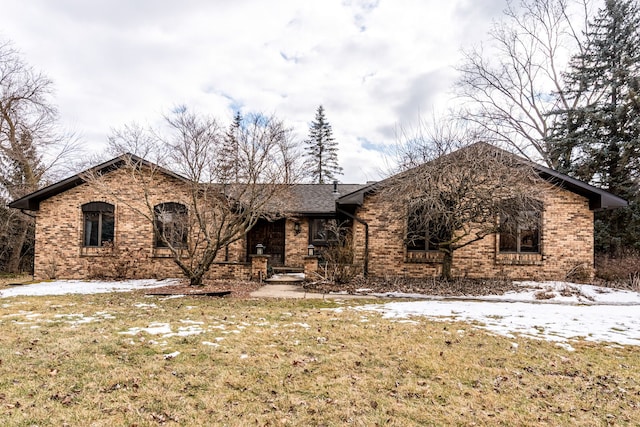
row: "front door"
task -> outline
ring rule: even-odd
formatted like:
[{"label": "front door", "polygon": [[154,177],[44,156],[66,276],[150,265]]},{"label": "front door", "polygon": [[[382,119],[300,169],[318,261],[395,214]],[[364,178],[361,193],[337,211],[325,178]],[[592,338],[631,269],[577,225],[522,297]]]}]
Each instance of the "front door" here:
[{"label": "front door", "polygon": [[247,257],[249,260],[249,255],[256,253],[256,247],[259,243],[265,246],[264,253],[270,256],[269,261],[269,265],[274,266],[280,266],[284,265],[285,239],[285,219],[275,221],[271,222],[266,220],[259,220],[247,235]]}]

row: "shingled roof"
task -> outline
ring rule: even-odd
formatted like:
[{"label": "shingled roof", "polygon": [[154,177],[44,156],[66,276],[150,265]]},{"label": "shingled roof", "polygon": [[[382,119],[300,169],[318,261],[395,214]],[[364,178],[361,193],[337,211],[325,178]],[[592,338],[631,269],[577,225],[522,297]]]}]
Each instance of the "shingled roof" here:
[{"label": "shingled roof", "polygon": [[[591,210],[598,211],[623,207],[629,205],[626,200],[607,191],[593,186],[589,184],[531,161],[484,142],[479,142],[460,149],[465,150],[477,147],[493,150],[498,153],[510,156],[523,164],[529,165],[540,177],[555,185],[585,197],[589,200],[589,206]],[[352,205],[357,206],[361,206],[365,195],[374,192],[383,185],[385,181],[364,186],[349,193],[342,194],[337,200],[338,204],[344,206]],[[456,151],[446,155],[448,156],[455,155]],[[422,167],[418,166],[415,169]]]},{"label": "shingled roof", "polygon": [[[366,186],[361,184],[335,184],[309,184],[295,184],[297,185],[286,186],[287,190],[278,193],[278,200],[273,201],[278,210],[283,209],[286,214],[318,215],[334,214],[336,207],[335,201],[339,196],[359,190]],[[84,172],[75,175],[34,192],[12,202],[8,205],[13,208],[35,211],[39,210],[40,202],[84,183],[85,181]],[[89,169],[101,173],[112,171],[125,165],[127,159],[139,164],[158,168],[158,166],[134,155],[125,154]],[[182,180],[187,179],[164,168],[160,168],[161,172]]]},{"label": "shingled roof", "polygon": [[311,215],[334,214],[336,209],[336,199],[341,196],[359,190],[367,185],[361,184],[337,184],[334,188],[334,184],[297,184],[290,186],[284,205],[284,209],[288,213]]}]

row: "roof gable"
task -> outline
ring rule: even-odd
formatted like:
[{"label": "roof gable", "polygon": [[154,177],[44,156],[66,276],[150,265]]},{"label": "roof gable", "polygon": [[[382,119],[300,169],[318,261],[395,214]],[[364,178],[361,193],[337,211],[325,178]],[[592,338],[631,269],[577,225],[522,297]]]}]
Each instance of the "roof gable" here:
[{"label": "roof gable", "polygon": [[[604,210],[627,206],[628,202],[624,199],[613,194],[605,190],[598,188],[579,180],[528,160],[487,143],[480,142],[467,147],[459,149],[463,150],[478,144],[482,144],[502,153],[508,154],[524,164],[530,165],[536,172],[539,176],[552,184],[587,198],[589,201],[589,206],[591,210]],[[364,187],[353,192],[342,196],[337,199],[338,205],[361,205],[365,195],[374,192],[385,181],[381,181]],[[455,155],[455,151],[447,155]]]},{"label": "roof gable", "polygon": [[[282,192],[278,200],[273,200],[273,208],[289,214],[318,215],[334,215],[336,206],[335,201],[340,194],[350,193],[363,187],[359,184],[297,184],[288,186],[287,190]],[[99,173],[103,174],[112,172],[132,162],[139,165],[151,167],[159,170],[165,174],[183,181],[188,181],[185,177],[181,176],[132,154],[127,153],[53,184],[36,191],[10,203],[9,207],[18,209],[35,211],[39,210],[40,202],[61,193],[80,185],[86,182],[85,176],[89,173]]]},{"label": "roof gable", "polygon": [[35,211],[39,210],[39,206],[40,202],[68,190],[80,185],[86,182],[85,176],[89,173],[98,173],[103,174],[112,172],[132,162],[138,165],[155,168],[165,174],[180,180],[187,180],[186,178],[130,153],[127,153],[55,183],[13,201],[8,206],[12,208]]}]

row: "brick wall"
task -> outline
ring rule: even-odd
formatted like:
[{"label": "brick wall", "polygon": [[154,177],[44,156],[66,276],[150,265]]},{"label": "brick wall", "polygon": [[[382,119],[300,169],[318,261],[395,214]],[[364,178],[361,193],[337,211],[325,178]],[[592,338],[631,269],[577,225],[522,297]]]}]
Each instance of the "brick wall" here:
[{"label": "brick wall", "polygon": [[[307,255],[307,249],[309,242],[309,222],[307,218],[297,217],[287,218],[285,225],[285,263],[287,266],[294,267],[303,268],[305,264],[305,258]],[[297,235],[295,231],[295,223],[300,223],[300,231]]]},{"label": "brick wall", "polygon": [[[63,278],[85,279],[105,272],[110,273],[119,267],[130,278],[154,278],[183,277],[181,270],[167,253],[154,248],[154,236],[152,223],[142,214],[149,215],[149,210],[144,201],[146,196],[151,206],[165,202],[179,202],[188,205],[187,193],[178,180],[163,174],[155,174],[151,185],[146,186],[146,195],[134,176],[123,169],[105,175],[100,185],[83,184],[41,202],[36,221],[36,242],[34,275],[36,279]],[[87,202],[103,201],[115,205],[115,248],[113,252],[100,248],[83,248],[83,214],[81,208]],[[250,277],[250,267],[245,261],[245,248],[242,240],[230,245],[228,252],[223,249],[218,255],[215,264],[211,267],[208,277],[235,278],[246,278]]]},{"label": "brick wall", "polygon": [[[578,266],[592,273],[593,261],[593,212],[589,210],[588,199],[568,191],[548,185],[548,191],[542,191],[544,207],[541,232],[541,254],[523,254],[515,255],[498,253],[498,239],[496,235],[489,235],[482,240],[455,251],[452,270],[453,276],[477,278],[507,277],[517,279],[562,280]],[[409,262],[403,241],[406,223],[394,214],[398,208],[374,195],[368,195],[356,215],[369,224],[369,277],[429,277],[440,274],[440,265],[437,259],[427,262]],[[364,226],[356,222],[354,226],[354,237],[357,250],[356,257],[359,262],[364,261]]]},{"label": "brick wall", "polygon": [[[142,189],[125,170],[118,170],[106,175],[104,184],[110,189],[111,196],[92,185],[84,184],[59,194],[41,202],[36,225],[35,278],[86,278],[117,269],[125,269],[127,277],[151,278],[182,277],[182,273],[171,257],[153,247],[153,226],[140,212],[149,213],[144,201],[146,196],[151,206],[164,202],[182,202],[188,205],[188,198],[179,181],[166,175],[157,175],[145,195]],[[498,253],[496,235],[491,235],[454,253],[453,275],[472,277],[500,277],[540,279],[564,279],[568,272],[580,264],[591,268],[593,263],[593,212],[589,211],[587,199],[565,190],[549,186],[550,191],[544,193],[544,209],[542,220],[541,255],[507,255]],[[381,201],[376,195],[369,195],[356,215],[369,224],[369,274],[373,277],[430,277],[440,273],[439,262],[409,263],[402,238],[405,224],[394,215],[400,207]],[[104,249],[82,248],[83,218],[81,206],[87,202],[103,201],[115,205],[115,256],[107,256]],[[241,239],[220,252],[208,275],[217,278],[250,278],[251,268],[247,262],[245,240]],[[285,224],[285,262],[287,266],[304,267],[309,239],[309,221],[305,218],[288,218]],[[354,239],[356,250],[356,262],[362,264],[364,260],[364,225],[354,221]],[[300,223],[300,233],[295,233],[295,222]]]}]

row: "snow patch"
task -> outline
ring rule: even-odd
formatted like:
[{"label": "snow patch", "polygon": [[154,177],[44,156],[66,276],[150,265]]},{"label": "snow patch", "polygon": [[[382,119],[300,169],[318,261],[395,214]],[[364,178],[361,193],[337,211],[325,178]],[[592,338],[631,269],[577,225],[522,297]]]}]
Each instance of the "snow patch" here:
[{"label": "snow patch", "polygon": [[451,320],[473,322],[475,327],[485,329],[503,336],[511,337],[515,334],[528,337],[560,342],[565,342],[570,339],[582,339],[590,341],[601,341],[629,345],[640,345],[640,319],[637,306],[629,305],[619,305],[613,306],[599,305],[536,304],[517,302],[512,303],[480,301],[416,301],[412,302],[396,302],[384,304],[372,304],[360,307],[356,309],[381,312],[385,318],[394,319],[420,316],[439,321],[447,321]]},{"label": "snow patch", "polygon": [[101,281],[63,280],[23,285],[1,290],[0,293],[0,298],[19,296],[32,296],[53,295],[76,294],[88,294],[118,292],[125,292],[137,289],[143,289],[174,285],[180,284],[181,279],[167,279],[162,281],[153,279],[141,279],[139,280],[115,281]]}]

